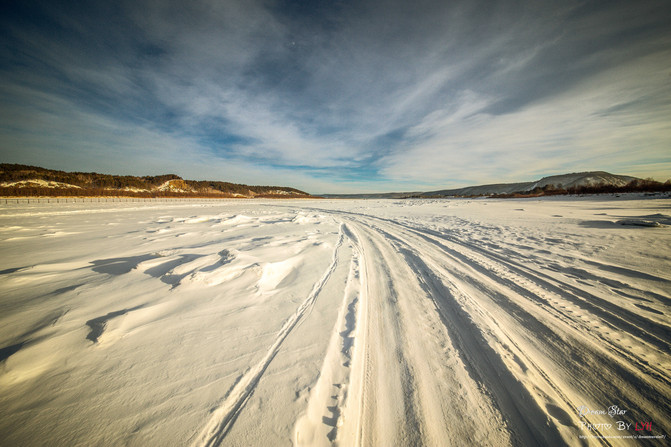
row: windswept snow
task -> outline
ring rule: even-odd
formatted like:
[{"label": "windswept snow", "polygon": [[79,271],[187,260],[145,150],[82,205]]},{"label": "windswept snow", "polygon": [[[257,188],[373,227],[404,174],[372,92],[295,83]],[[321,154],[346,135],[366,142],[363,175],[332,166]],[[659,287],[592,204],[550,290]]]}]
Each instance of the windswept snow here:
[{"label": "windswept snow", "polygon": [[173,179],[167,181],[160,185],[157,189],[159,191],[164,191],[184,193],[190,193],[195,191],[183,180],[181,179]]},{"label": "windswept snow", "polygon": [[5,204],[0,213],[0,444],[16,446],[47,445],[215,446],[220,445],[436,445],[665,445],[671,432],[671,216],[671,200],[578,199],[550,198],[542,200],[220,201],[216,202]]},{"label": "windswept snow", "polygon": [[69,189],[67,188],[81,189],[81,187],[74,185],[66,183],[54,181],[48,181],[40,179],[34,179],[32,180],[26,180],[14,182],[4,182],[0,183],[0,187],[18,187],[20,188],[27,187],[54,188]]}]

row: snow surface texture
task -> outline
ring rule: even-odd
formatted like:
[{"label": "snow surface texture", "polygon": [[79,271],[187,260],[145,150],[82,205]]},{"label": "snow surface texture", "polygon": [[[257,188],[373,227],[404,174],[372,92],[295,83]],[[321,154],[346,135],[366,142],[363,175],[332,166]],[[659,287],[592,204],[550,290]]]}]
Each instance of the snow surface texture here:
[{"label": "snow surface texture", "polygon": [[[541,200],[307,201],[248,201],[139,203],[7,204],[0,209],[0,444],[10,446],[322,445],[493,445],[666,445],[667,439],[624,439],[616,436],[671,435],[671,334],[669,312],[671,301],[671,200],[575,199],[552,198]],[[614,406],[625,412],[612,418],[603,412]],[[651,422],[649,431],[636,431],[635,423]],[[631,425],[625,431],[617,430],[617,420]]]}]

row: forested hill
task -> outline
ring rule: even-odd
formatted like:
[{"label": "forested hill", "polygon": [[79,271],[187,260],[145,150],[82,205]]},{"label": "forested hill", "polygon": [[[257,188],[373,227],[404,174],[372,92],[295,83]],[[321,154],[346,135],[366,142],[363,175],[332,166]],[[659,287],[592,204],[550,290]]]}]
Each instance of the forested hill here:
[{"label": "forested hill", "polygon": [[185,180],[174,174],[154,176],[124,176],[93,173],[57,171],[39,167],[13,164],[0,164],[0,196],[119,196],[142,197],[177,197],[246,198],[266,198],[311,197],[308,193],[290,187],[272,186],[253,186],[217,181],[203,181]]}]

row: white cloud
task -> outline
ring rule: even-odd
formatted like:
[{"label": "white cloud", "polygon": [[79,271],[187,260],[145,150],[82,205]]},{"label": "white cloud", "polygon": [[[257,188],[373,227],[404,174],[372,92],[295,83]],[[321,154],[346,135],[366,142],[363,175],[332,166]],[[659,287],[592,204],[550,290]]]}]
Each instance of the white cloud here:
[{"label": "white cloud", "polygon": [[[410,135],[424,136],[423,140],[387,157],[382,160],[383,174],[391,179],[442,182],[454,185],[489,182],[529,180],[535,176],[572,170],[611,169],[626,174],[644,171],[666,179],[664,169],[671,157],[667,149],[671,138],[671,123],[665,117],[671,116],[671,104],[662,100],[655,105],[654,97],[669,98],[671,93],[669,76],[671,53],[663,52],[632,61],[627,65],[602,72],[559,95],[547,98],[510,114],[494,115],[485,112],[489,101],[471,93],[462,96],[456,112],[434,113],[412,129]],[[649,166],[654,159],[661,163],[656,170]]]},{"label": "white cloud", "polygon": [[[272,1],[188,1],[119,2],[115,23],[51,10],[55,21],[76,34],[76,39],[62,40],[12,24],[11,32],[27,58],[13,70],[2,71],[4,127],[0,139],[17,160],[67,160],[70,165],[117,172],[122,168],[149,171],[211,172],[218,179],[251,183],[274,178],[280,183],[322,191],[419,189],[488,181],[523,180],[541,174],[588,169],[612,169],[623,173],[652,172],[668,165],[669,67],[668,38],[659,37],[658,18],[648,3],[640,7],[608,6],[594,12],[571,0],[551,8],[534,4],[485,4],[442,2],[363,2],[335,12],[333,17],[295,17]],[[627,15],[631,20],[619,23],[613,19]]]}]

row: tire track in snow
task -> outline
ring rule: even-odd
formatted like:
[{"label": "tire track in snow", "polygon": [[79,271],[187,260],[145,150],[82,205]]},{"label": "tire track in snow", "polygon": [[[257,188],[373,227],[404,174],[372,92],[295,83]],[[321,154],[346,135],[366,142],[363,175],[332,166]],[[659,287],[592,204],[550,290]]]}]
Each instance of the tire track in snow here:
[{"label": "tire track in snow", "polygon": [[[668,337],[652,335],[642,328],[652,329],[642,321],[631,331],[617,325],[619,318],[614,321],[608,318],[608,311],[597,306],[591,302],[590,297],[603,301],[592,294],[558,279],[532,270],[527,267],[513,261],[496,257],[484,256],[493,265],[498,264],[504,268],[492,267],[470,255],[453,251],[441,243],[440,246],[447,252],[511,290],[517,293],[543,309],[565,324],[575,328],[581,328],[592,337],[596,338],[614,354],[625,359],[642,373],[649,375],[667,386],[671,386],[671,381],[666,372],[652,364],[632,351],[626,351],[596,331],[592,330],[591,326],[596,321],[612,330],[634,336],[658,349],[662,352],[666,351],[667,345],[661,345]],[[552,304],[557,298],[586,312],[590,312],[601,319],[586,322],[558,310]]]},{"label": "tire track in snow", "polygon": [[544,412],[537,404],[524,386],[506,366],[497,352],[492,348],[470,316],[467,310],[463,308],[452,292],[411,247],[401,239],[379,228],[374,228],[395,246],[412,270],[416,272],[417,277],[426,294],[434,303],[458,350],[463,354],[465,362],[472,377],[484,386],[487,391],[493,395],[516,441],[522,445],[557,445],[563,441],[555,427],[547,425],[547,419]]},{"label": "tire track in snow", "polygon": [[[336,439],[339,445],[443,445],[451,439],[461,439],[477,445],[511,445],[511,424],[505,422],[490,395],[481,382],[465,379],[463,365],[453,357],[460,350],[441,346],[454,346],[453,340],[449,340],[435,311],[426,301],[426,291],[416,279],[421,275],[398,251],[387,236],[359,216],[338,212],[332,213],[349,220],[352,228],[357,228],[359,250],[362,254],[362,315],[360,324],[362,341],[355,353],[355,367],[352,374],[358,383],[358,398],[349,395],[343,430],[344,437]],[[521,439],[558,439],[558,436],[529,435],[530,430],[522,430]],[[482,424],[482,420],[497,421],[493,424]],[[448,357],[441,356],[446,349]]]},{"label": "tire track in snow", "polygon": [[[352,221],[347,225],[343,225],[343,231],[351,243],[354,251],[352,266],[359,273],[353,277],[351,269],[339,317],[329,347],[325,355],[320,376],[310,395],[306,412],[296,423],[294,433],[294,445],[341,445],[354,446],[367,445],[422,445],[422,426],[412,367],[403,338],[406,333],[397,317],[399,294],[386,264],[379,265],[377,260],[389,256],[388,244],[376,245],[367,232],[355,231],[358,222]],[[374,268],[375,272],[371,275],[369,268]]]},{"label": "tire track in snow", "polygon": [[[577,298],[561,287],[562,281],[531,271],[520,266],[519,270],[512,267],[508,272],[513,280],[491,272],[485,273],[487,269],[472,258],[468,262],[478,269],[482,269],[484,275],[542,308],[541,312],[527,312],[522,301],[513,300],[515,293],[492,292],[487,286],[483,287],[502,309],[512,309],[510,313],[517,320],[520,327],[528,328],[535,327],[544,329],[532,331],[539,346],[552,368],[546,369],[536,364],[533,358],[525,354],[525,349],[515,346],[522,360],[533,368],[566,404],[566,409],[572,410],[590,400],[597,405],[611,405],[615,400],[622,407],[658,420],[663,427],[668,420],[664,416],[671,408],[669,377],[667,372],[651,364],[633,350],[627,350],[582,325],[582,321],[571,318],[553,307],[551,300],[553,296],[567,298],[572,304]],[[610,326],[612,330],[624,336],[636,336],[640,331],[633,333]],[[546,295],[522,286],[527,280]],[[563,376],[562,385],[553,380],[552,376]],[[653,343],[645,353],[654,352],[656,347]],[[516,345],[512,334],[508,339],[512,345]],[[506,260],[499,260],[500,265],[508,267]],[[592,423],[589,417],[583,416],[585,423]],[[548,315],[541,320],[540,316],[544,310]],[[608,320],[601,323],[608,326]],[[560,286],[554,287],[555,280]]]},{"label": "tire track in snow", "polygon": [[[491,340],[487,340],[483,335],[493,327],[506,332],[488,312],[477,304],[476,300],[465,291],[469,289],[462,281],[473,282],[474,278],[460,275],[452,271],[448,272],[430,261],[422,259],[409,242],[378,229],[397,245],[399,250],[416,270],[429,298],[434,302],[445,324],[453,330],[453,336],[458,340],[460,351],[468,357],[471,371],[486,384],[486,389],[493,393],[502,409],[518,442],[524,445],[559,445],[562,440],[557,430],[548,423],[546,409],[552,408],[564,425],[570,425],[570,416],[553,402],[545,402],[544,408],[539,407],[538,396],[534,397],[529,390],[503,361],[503,357],[495,350]],[[515,361],[527,372],[527,365],[531,365],[534,370],[556,394],[566,408],[570,410],[577,408],[543,370],[518,346],[513,338],[508,337],[505,341],[516,348],[517,354],[513,353],[507,348],[515,357]],[[488,324],[483,330],[472,320],[473,308],[489,318]],[[426,257],[431,250],[425,247],[422,253]],[[487,293],[491,295],[501,293],[488,289]],[[470,302],[471,309],[464,305],[464,300]],[[504,340],[496,339],[496,343],[503,345]],[[596,429],[593,434],[601,436]],[[601,444],[610,445],[606,440]],[[585,416],[586,423],[591,421]],[[549,328],[544,328],[545,332],[549,332]]]},{"label": "tire track in snow", "polygon": [[[344,419],[343,438],[337,437],[338,445],[444,445],[447,439],[455,439],[455,435],[479,445],[506,445],[507,435],[497,426],[482,425],[475,418],[463,424],[456,422],[473,410],[484,420],[500,420],[500,415],[492,406],[490,399],[476,391],[478,385],[471,381],[467,384],[461,381],[458,362],[448,359],[457,371],[441,362],[442,343],[450,343],[434,310],[424,299],[425,294],[415,279],[416,275],[384,235],[368,227],[365,223],[356,219],[351,222],[352,227],[362,227],[358,231],[362,261],[362,314],[360,323],[362,340],[357,339],[353,376],[360,385],[357,389],[358,398],[354,399],[354,394],[349,396]],[[468,388],[465,394],[453,392]],[[454,419],[446,418],[449,414],[454,415]]]},{"label": "tire track in snow", "polygon": [[[552,307],[553,305],[537,293],[527,289],[508,279],[498,271],[490,271],[468,253],[477,253],[495,264],[502,266],[503,270],[516,276],[515,281],[522,279],[522,283],[530,282],[536,285],[539,290],[551,293],[569,302],[583,311],[590,312],[597,316],[614,331],[618,331],[635,336],[658,349],[663,353],[671,350],[671,327],[653,321],[639,314],[622,308],[588,291],[537,270],[533,270],[528,267],[505,256],[472,242],[464,241],[454,236],[424,227],[418,228],[410,224],[375,216],[350,212],[340,212],[344,214],[354,216],[359,219],[375,221],[398,229],[405,230],[421,238],[451,255],[455,261],[465,264],[516,292],[520,293],[537,304]],[[667,373],[652,366],[644,359],[637,357],[632,353],[626,352],[614,345],[609,340],[602,338],[600,341],[610,346],[612,350],[634,364],[647,374],[651,374],[667,385],[671,384]],[[456,250],[444,245],[449,242],[460,248]],[[566,318],[567,314],[562,314],[559,318]]]},{"label": "tire track in snow", "polygon": [[313,306],[319,294],[338,265],[338,253],[344,239],[344,224],[341,224],[337,243],[334,248],[331,263],[313,289],[294,314],[286,321],[263,358],[239,379],[230,391],[224,401],[213,413],[208,422],[192,444],[195,447],[212,447],[220,445],[234,424],[237,417],[256,388],[264,373],[278,352],[282,344],[287,337]]},{"label": "tire track in snow", "polygon": [[[661,350],[666,351],[671,350],[671,329],[667,326],[659,324],[637,313],[629,311],[609,302],[608,301],[580,288],[539,272],[532,271],[527,267],[486,249],[462,242],[455,238],[428,230],[419,231],[412,229],[420,235],[424,232],[482,254],[490,259],[503,265],[512,271],[520,274],[535,282],[544,288],[563,296],[574,304],[602,318],[615,328],[637,336]],[[644,326],[648,330],[643,330]]]},{"label": "tire track in snow", "polygon": [[[671,392],[668,369],[648,361],[646,355],[651,354],[664,362],[671,344],[668,327],[610,301],[603,290],[572,283],[565,277],[534,268],[493,250],[483,241],[462,239],[457,236],[404,222],[354,212],[318,210],[351,221],[352,225],[360,226],[377,263],[393,263],[393,270],[375,270],[370,280],[380,284],[379,277],[395,275],[390,281],[400,285],[398,259],[381,255],[380,249],[395,238],[399,240],[399,254],[411,254],[406,262],[428,286],[426,294],[441,301],[435,306],[446,319],[457,319],[468,331],[452,331],[468,341],[474,336],[489,353],[490,360],[499,365],[488,378],[495,383],[499,372],[517,382],[542,415],[561,432],[563,440],[555,438],[558,443],[581,444],[578,434],[587,434],[578,424],[608,422],[597,417],[577,417],[576,408],[581,405],[609,406],[616,404],[634,414],[644,415],[656,421],[664,432],[671,428],[666,414],[671,410]],[[367,379],[362,395],[359,444],[380,440],[370,435],[379,398],[369,390],[382,373],[377,348],[367,346],[364,374]],[[503,429],[518,431],[529,421],[529,412],[521,411],[521,426],[511,425]],[[589,327],[595,321],[613,334],[611,339]],[[404,284],[402,300],[406,302],[416,294]],[[477,357],[480,353],[472,350],[472,362],[478,369],[483,367]],[[371,301],[376,301],[375,294],[384,294],[384,288],[371,288]],[[398,349],[407,349],[391,337],[387,342]],[[452,304],[444,304],[446,292],[455,295]],[[385,333],[369,329],[371,341]],[[626,349],[625,343],[635,342],[641,351]],[[418,428],[426,427],[425,415],[420,414]],[[371,324],[379,309],[371,307]],[[611,445],[607,439],[600,439],[602,445]],[[480,391],[485,397],[489,390],[484,387]],[[620,342],[620,336],[634,341]],[[382,238],[371,239],[376,231]],[[513,405],[529,405],[518,400]]]},{"label": "tire track in snow", "polygon": [[408,336],[399,301],[404,299],[395,281],[397,270],[392,274],[392,269],[405,267],[398,263],[395,254],[387,242],[379,239],[378,235],[373,232],[360,230],[359,235],[359,244],[363,253],[366,273],[367,319],[365,323],[366,341],[364,363],[360,366],[364,379],[362,389],[362,404],[359,409],[359,430],[358,445],[425,445],[423,421],[420,403],[416,394],[416,380],[406,338]]},{"label": "tire track in snow", "polygon": [[[532,270],[528,267],[479,247],[475,248],[449,237],[442,237],[437,240],[424,234],[417,230],[412,230],[415,234],[434,244],[442,251],[457,262],[469,266],[486,277],[527,299],[549,313],[553,313],[553,317],[572,327],[584,327],[591,337],[595,337],[615,354],[624,358],[643,373],[651,376],[667,386],[671,385],[670,379],[665,371],[652,365],[632,352],[627,352],[599,334],[591,331],[589,326],[584,326],[585,323],[555,309],[551,301],[553,297],[563,300],[583,310],[601,318],[601,322],[612,330],[634,336],[664,353],[671,347],[668,327],[655,324],[647,324],[648,320],[636,320],[637,327],[618,316],[613,317],[609,310],[597,306],[603,299],[557,278]],[[456,250],[446,245],[449,241],[462,249]],[[478,259],[478,255],[482,256],[487,262]],[[532,291],[531,284],[536,289]],[[608,303],[610,308],[615,306]],[[624,323],[624,327],[618,325]]]},{"label": "tire track in snow", "polygon": [[[306,411],[295,424],[294,433],[294,446],[309,446],[328,445],[339,439],[339,431],[345,417],[344,410],[348,402],[352,371],[353,351],[360,346],[357,336],[360,305],[360,254],[353,245],[353,253],[342,302],[332,333],[328,348],[323,361],[318,380],[312,388]],[[354,242],[354,237],[344,226],[344,232],[350,241]]]},{"label": "tire track in snow", "polygon": [[[625,355],[618,361],[603,353],[592,344],[572,335],[572,342],[567,342],[564,337],[577,327],[570,321],[563,321],[565,328],[558,333],[554,323],[558,323],[558,316],[551,320],[554,330],[538,319],[538,314],[532,314],[511,298],[516,295],[492,285],[499,284],[537,304],[542,299],[533,292],[501,276],[501,272],[496,272],[488,269],[473,258],[466,254],[472,246],[449,238],[462,250],[455,250],[444,243],[434,240],[415,228],[405,234],[421,237],[441,250],[435,254],[435,258],[445,262],[446,257],[454,259],[449,267],[438,268],[442,274],[453,278],[458,290],[472,288],[490,298],[500,308],[517,320],[517,326],[524,328],[533,328],[534,340],[541,345],[545,356],[551,361],[553,368],[548,371],[538,365],[517,346],[519,356],[523,358],[561,399],[566,405],[566,409],[573,410],[585,402],[574,403],[562,390],[566,388],[566,382],[561,386],[549,377],[559,369],[572,382],[568,389],[573,393],[606,405],[611,405],[612,396],[617,396],[621,406],[648,415],[658,414],[658,421],[665,421],[663,408],[670,409],[668,377],[663,371],[640,367],[649,365],[633,362],[634,366],[639,367],[639,374],[631,372],[630,357]],[[554,280],[541,273],[537,274],[521,267],[512,271],[523,275],[519,278],[542,284],[547,293],[556,293],[565,296],[567,292],[547,282]],[[488,250],[478,247],[476,252],[505,267],[514,262],[496,257],[487,257]],[[432,251],[430,246],[423,246],[419,241],[405,242],[408,247],[420,248],[424,256]],[[485,280],[493,281],[491,286],[466,271],[461,266],[473,268],[474,273],[481,274]],[[510,333],[508,341],[515,346],[515,335]],[[498,326],[493,318],[487,327]],[[592,377],[589,381],[579,380],[585,377]],[[589,424],[589,417],[582,417]],[[652,384],[650,378],[659,382]],[[393,232],[400,237],[401,232]],[[476,305],[474,301],[471,297],[472,305]]]},{"label": "tire track in snow", "polygon": [[353,244],[359,257],[359,302],[355,336],[356,340],[353,346],[354,350],[351,354],[350,384],[348,392],[347,402],[343,412],[343,425],[340,429],[339,441],[341,445],[357,447],[361,446],[363,442],[364,410],[366,406],[365,394],[364,390],[368,387],[371,381],[369,366],[370,361],[368,347],[368,277],[366,265],[366,254],[360,240],[358,232],[348,230],[347,235]]}]

